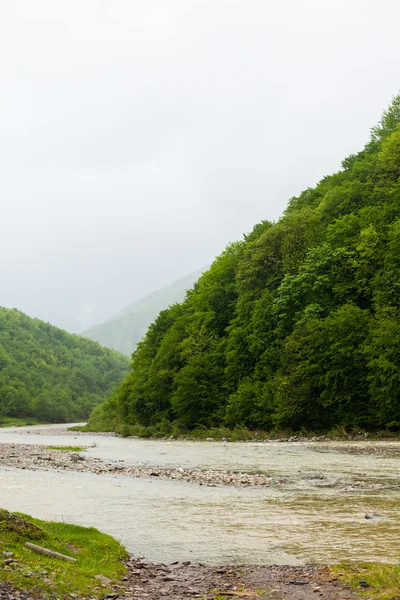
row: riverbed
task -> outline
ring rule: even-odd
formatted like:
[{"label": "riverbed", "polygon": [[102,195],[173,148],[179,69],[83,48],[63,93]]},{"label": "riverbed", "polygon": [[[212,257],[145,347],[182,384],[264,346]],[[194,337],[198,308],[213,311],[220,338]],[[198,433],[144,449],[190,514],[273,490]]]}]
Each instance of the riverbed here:
[{"label": "riverbed", "polygon": [[10,510],[24,512],[40,518],[94,526],[120,539],[132,554],[157,562],[184,560],[209,564],[254,563],[285,564],[328,563],[346,560],[395,562],[398,558],[400,491],[400,444],[395,442],[329,443],[243,443],[124,439],[113,436],[77,434],[59,426],[0,429],[0,444],[76,445],[87,447],[86,456],[106,463],[142,466],[156,468],[237,471],[244,473],[262,473],[284,483],[265,487],[211,486],[151,477],[130,477],[117,474],[61,471],[51,468],[36,470],[0,466],[0,505]]}]

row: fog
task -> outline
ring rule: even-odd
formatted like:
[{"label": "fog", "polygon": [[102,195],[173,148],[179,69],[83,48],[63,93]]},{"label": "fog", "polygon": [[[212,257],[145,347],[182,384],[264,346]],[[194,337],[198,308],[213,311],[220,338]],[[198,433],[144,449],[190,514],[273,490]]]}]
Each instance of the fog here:
[{"label": "fog", "polygon": [[67,0],[7,0],[0,4],[0,170],[1,225],[0,246],[0,305],[15,307],[75,332],[108,317],[130,302],[211,262],[213,257],[262,219],[278,219],[289,198],[340,167],[341,160],[367,143],[370,130],[399,88],[400,37],[398,33],[400,6],[396,0],[280,0],[146,0]]}]

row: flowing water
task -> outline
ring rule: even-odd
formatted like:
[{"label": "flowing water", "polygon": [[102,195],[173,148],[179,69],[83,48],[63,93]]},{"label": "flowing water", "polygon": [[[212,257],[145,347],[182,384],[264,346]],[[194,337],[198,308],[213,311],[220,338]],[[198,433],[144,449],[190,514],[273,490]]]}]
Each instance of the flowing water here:
[{"label": "flowing water", "polygon": [[[0,443],[19,443],[87,446],[89,455],[111,462],[118,461],[149,466],[228,470],[247,472],[261,471],[272,475],[283,483],[269,487],[243,488],[224,486],[210,487],[153,478],[137,479],[123,476],[51,471],[33,471],[0,467],[0,505],[8,509],[27,513],[40,518],[93,526],[116,537],[135,555],[142,555],[153,561],[193,560],[212,564],[232,563],[265,563],[298,564],[310,562],[326,563],[347,560],[382,560],[392,562],[398,560],[398,542],[400,534],[400,484],[399,480],[400,444],[391,444],[398,452],[352,454],[332,444],[276,443],[234,443],[123,439],[107,436],[79,435],[76,440],[70,435],[54,434],[60,429],[49,426],[0,430]],[[381,518],[365,519],[365,514],[378,513]]]}]

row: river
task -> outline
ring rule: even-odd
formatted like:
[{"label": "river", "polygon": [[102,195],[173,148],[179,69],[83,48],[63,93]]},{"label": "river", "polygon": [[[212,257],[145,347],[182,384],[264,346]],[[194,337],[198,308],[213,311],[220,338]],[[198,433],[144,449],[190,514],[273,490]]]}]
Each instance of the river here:
[{"label": "river", "polygon": [[[197,484],[148,478],[133,478],[124,476],[48,470],[33,471],[0,467],[0,505],[10,510],[23,512],[39,518],[93,526],[116,537],[136,556],[141,555],[154,562],[186,560],[211,564],[242,563],[267,563],[284,564],[329,563],[348,560],[393,562],[397,560],[400,523],[399,453],[375,452],[385,447],[385,443],[362,442],[363,453],[347,452],[346,444],[294,443],[239,443],[125,439],[109,436],[73,435],[59,431],[60,426],[0,429],[0,443],[87,446],[87,455],[109,462],[117,461],[154,467],[178,467],[202,469],[234,470],[244,472],[264,471],[285,483],[268,487],[201,486]],[[366,519],[365,514],[379,513],[380,518]],[[390,446],[400,451],[400,444],[392,442]]]}]

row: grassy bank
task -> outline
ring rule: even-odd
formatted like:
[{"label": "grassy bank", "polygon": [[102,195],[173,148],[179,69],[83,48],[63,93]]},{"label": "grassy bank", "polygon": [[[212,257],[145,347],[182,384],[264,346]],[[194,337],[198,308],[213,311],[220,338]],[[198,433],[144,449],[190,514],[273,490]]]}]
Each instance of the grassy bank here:
[{"label": "grassy bank", "polygon": [[336,565],[330,568],[333,574],[356,590],[362,598],[371,598],[374,600],[395,600],[400,598],[400,565],[393,565],[378,563],[364,563],[366,564],[346,565]]},{"label": "grassy bank", "polygon": [[190,430],[184,429],[173,423],[165,422],[147,427],[139,424],[131,425],[124,423],[115,422],[111,424],[100,420],[91,419],[87,425],[72,427],[71,430],[85,432],[114,432],[122,437],[157,438],[169,438],[201,440],[211,439],[216,440],[241,441],[260,440],[268,439],[273,440],[296,438],[303,439],[323,438],[329,439],[366,439],[381,440],[390,439],[395,440],[400,438],[400,433],[386,430],[374,432],[350,428],[338,427],[328,430],[312,431],[304,429],[297,431],[286,429],[277,429],[269,431],[259,430],[251,430],[244,426],[237,426],[232,429],[225,427],[206,428],[202,427]]},{"label": "grassy bank", "polygon": [[[113,584],[121,579],[125,569],[121,561],[127,557],[127,552],[115,539],[94,529],[61,523],[45,522],[23,515],[16,514],[0,509],[0,580],[9,582],[17,589],[30,590],[34,593],[61,598],[71,598],[71,594],[76,594],[83,598],[99,598],[110,592]],[[76,558],[76,563],[71,563],[36,553],[24,546],[27,541],[57,552]],[[6,562],[11,559],[10,565]]]},{"label": "grassy bank", "polygon": [[[84,599],[102,598],[113,591],[113,586],[120,583],[126,569],[122,562],[127,556],[126,550],[113,538],[94,529],[60,523],[46,522],[0,509],[0,582],[8,581],[15,589],[31,591],[32,597],[58,598],[64,600],[76,597]],[[335,565],[330,567],[332,574],[342,582],[349,585],[363,598],[370,598],[374,600],[394,600],[400,598],[400,565],[395,565],[367,563],[368,564]],[[24,546],[27,541],[75,558],[75,564],[36,553]]]}]

